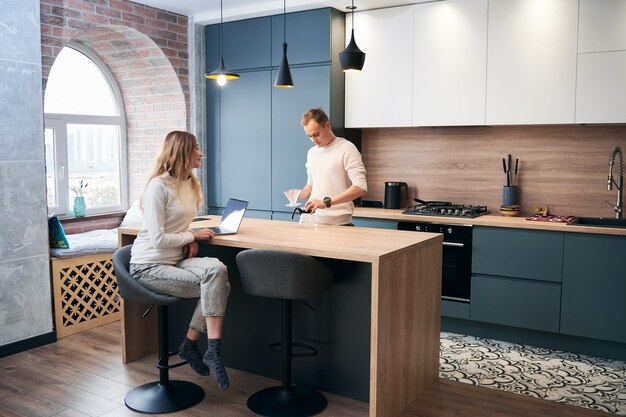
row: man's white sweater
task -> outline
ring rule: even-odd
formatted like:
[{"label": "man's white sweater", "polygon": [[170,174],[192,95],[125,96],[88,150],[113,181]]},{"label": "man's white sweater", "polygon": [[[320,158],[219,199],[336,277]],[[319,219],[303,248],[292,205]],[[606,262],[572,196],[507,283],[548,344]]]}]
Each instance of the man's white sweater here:
[{"label": "man's white sweater", "polygon": [[[321,199],[339,194],[354,185],[367,191],[366,172],[360,153],[352,143],[343,138],[337,137],[329,144],[322,147],[315,146],[309,149],[306,164],[308,179],[306,183],[312,185],[312,189],[310,199]],[[354,206],[352,202],[334,204],[329,208],[317,209],[315,213],[319,223],[341,225],[351,223]]]}]

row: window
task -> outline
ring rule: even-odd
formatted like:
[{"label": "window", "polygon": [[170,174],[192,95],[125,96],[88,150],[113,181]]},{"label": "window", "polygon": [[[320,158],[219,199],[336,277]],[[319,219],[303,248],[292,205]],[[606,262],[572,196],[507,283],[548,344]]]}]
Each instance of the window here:
[{"label": "window", "polygon": [[84,195],[89,215],[124,210],[127,206],[126,173],[126,131],[121,96],[112,76],[104,64],[99,61],[93,52],[80,45],[71,44],[61,50],[50,71],[44,99],[46,179],[49,212],[64,215],[72,215],[72,202],[75,195],[71,190],[82,182],[87,185]]}]

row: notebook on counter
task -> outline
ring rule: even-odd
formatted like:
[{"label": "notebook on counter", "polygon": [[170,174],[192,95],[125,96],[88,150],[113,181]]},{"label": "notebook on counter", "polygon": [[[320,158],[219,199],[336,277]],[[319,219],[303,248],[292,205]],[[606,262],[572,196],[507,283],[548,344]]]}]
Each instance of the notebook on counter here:
[{"label": "notebook on counter", "polygon": [[227,203],[218,226],[208,227],[192,228],[193,231],[204,229],[209,229],[214,231],[217,236],[222,235],[236,234],[247,209],[248,201],[230,198]]}]

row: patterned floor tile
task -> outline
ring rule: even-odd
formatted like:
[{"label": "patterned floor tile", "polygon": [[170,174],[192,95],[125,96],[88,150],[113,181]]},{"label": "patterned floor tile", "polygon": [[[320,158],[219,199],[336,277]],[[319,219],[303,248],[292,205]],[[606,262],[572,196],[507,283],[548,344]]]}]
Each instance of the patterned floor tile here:
[{"label": "patterned floor tile", "polygon": [[441,339],[440,377],[457,381],[574,405],[626,416],[626,362],[598,358],[567,352],[451,333],[442,332]]},{"label": "patterned floor tile", "polygon": [[618,400],[616,406],[616,414],[618,415],[622,415],[626,416],[626,383],[625,381],[620,392],[618,395]]}]

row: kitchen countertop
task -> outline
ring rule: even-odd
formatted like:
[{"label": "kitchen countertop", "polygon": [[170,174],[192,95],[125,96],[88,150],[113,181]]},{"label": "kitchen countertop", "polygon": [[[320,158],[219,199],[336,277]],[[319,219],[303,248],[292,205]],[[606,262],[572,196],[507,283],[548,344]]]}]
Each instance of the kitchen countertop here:
[{"label": "kitchen countertop", "polygon": [[[205,245],[209,247],[218,247],[229,255],[223,259],[231,272],[235,267],[233,254],[242,249],[264,249],[285,250],[323,258],[341,260],[328,265],[337,265],[335,273],[340,273],[343,279],[338,295],[350,288],[350,282],[369,281],[370,292],[352,295],[368,305],[370,316],[363,316],[360,323],[350,323],[350,327],[369,326],[369,342],[357,347],[369,351],[365,358],[370,364],[368,384],[370,417],[396,417],[410,405],[420,393],[438,380],[439,368],[440,301],[442,256],[442,235],[433,233],[417,233],[369,228],[354,228],[338,226],[301,227],[295,222],[265,220],[244,218],[237,235],[217,236]],[[156,348],[154,327],[148,324],[150,318],[140,318],[146,306],[124,300],[122,312],[122,348],[124,363],[140,358]],[[139,231],[139,227],[119,227],[118,232],[120,246],[130,244]],[[238,323],[233,327],[224,330],[237,340],[245,340],[245,323]],[[194,222],[193,227],[212,226],[219,224],[220,216],[210,216],[209,220]],[[337,335],[349,334],[345,328],[337,331]],[[239,285],[233,285],[231,291],[238,291]],[[360,354],[358,350],[351,349],[357,358]],[[327,363],[324,368],[331,368],[333,363]]]},{"label": "kitchen countertop", "polygon": [[581,233],[585,233],[626,236],[626,228],[569,225],[565,223],[526,220],[524,216],[514,217],[510,217],[494,214],[485,215],[474,218],[467,218],[447,216],[410,215],[402,214],[403,209],[393,209],[373,208],[355,207],[354,217],[361,218],[383,219],[390,220],[424,222],[469,225],[512,228]]}]

